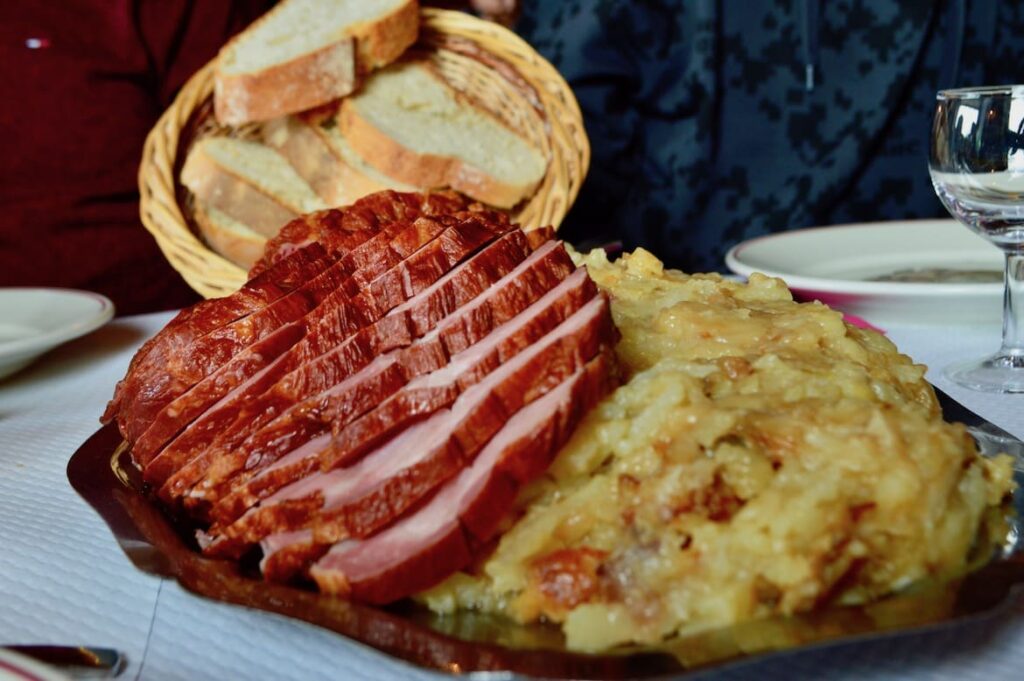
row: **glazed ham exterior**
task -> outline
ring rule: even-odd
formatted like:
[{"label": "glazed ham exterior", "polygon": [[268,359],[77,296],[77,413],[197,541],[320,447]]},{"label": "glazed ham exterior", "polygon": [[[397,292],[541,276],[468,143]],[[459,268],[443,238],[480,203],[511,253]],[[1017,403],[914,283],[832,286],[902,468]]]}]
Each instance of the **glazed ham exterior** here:
[{"label": "glazed ham exterior", "polygon": [[[377,529],[377,525],[355,525],[365,514],[361,509],[380,509],[384,495],[391,506],[409,506],[419,498],[398,499],[401,494],[411,494],[411,487],[394,494],[360,488],[384,484],[390,479],[389,466],[402,473],[405,462],[417,473],[403,472],[403,480],[416,478],[421,486],[450,472],[448,456],[473,457],[473,446],[500,428],[502,419],[594,356],[610,333],[607,303],[582,270],[507,323],[499,327],[480,342],[453,356],[449,364],[416,380],[338,433],[320,452],[302,452],[290,466],[266,471],[262,481],[280,484],[305,474],[299,482],[270,496],[265,503],[223,531],[222,539],[256,541],[265,534],[265,528],[295,529],[295,523],[308,524],[309,518],[299,516],[298,507],[311,508],[311,498],[323,498],[323,512],[316,520],[321,527],[327,518],[353,517],[352,524],[341,519],[338,534],[362,536]],[[376,443],[385,442],[356,467],[352,465]],[[334,497],[357,500],[348,505],[331,502]],[[227,553],[227,547],[217,543],[212,553]],[[403,436],[388,440],[387,436],[405,430]],[[291,476],[274,476],[287,471]],[[319,475],[317,469],[331,472]]]},{"label": "glazed ham exterior", "polygon": [[123,436],[132,444],[148,422],[150,417],[172,399],[166,392],[165,383],[174,379],[165,369],[174,357],[190,349],[192,343],[208,334],[263,308],[304,284],[328,267],[333,261],[319,244],[312,244],[281,260],[272,267],[251,279],[238,291],[225,298],[203,301],[181,312],[159,333],[151,339],[136,353],[123,380],[118,383],[115,393],[102,418],[103,422],[116,421]]},{"label": "glazed ham exterior", "polygon": [[429,587],[469,563],[476,549],[494,537],[505,514],[512,506],[520,486],[542,474],[584,413],[609,389],[609,358],[602,354],[557,387],[515,414],[469,465],[419,512],[405,517],[387,529],[366,540],[353,539],[339,542],[309,569],[322,591],[347,595],[372,603],[386,603]]},{"label": "glazed ham exterior", "polygon": [[[292,373],[326,349],[341,343],[358,331],[433,284],[462,259],[509,228],[503,225],[487,225],[473,216],[463,220],[441,218],[453,224],[446,228],[421,231],[435,236],[403,260],[362,284],[362,290],[346,286],[367,270],[357,270],[314,311],[306,319],[306,325],[311,331],[302,342],[235,391],[223,395],[222,403],[214,404],[207,419],[188,428],[160,454],[151,461],[140,455],[146,480],[152,483],[163,483],[168,488],[160,493],[166,498],[186,489],[205,471],[205,466],[212,454],[207,454],[202,461],[194,461],[194,455],[201,449],[208,449],[214,435],[230,441],[231,433],[248,430],[255,419],[263,419],[276,413],[274,406],[265,404],[243,408],[242,399],[250,403],[262,394],[261,389],[279,387],[271,382],[279,378],[287,384]],[[187,470],[177,470],[175,479],[164,482],[170,473],[183,463],[191,465]],[[330,376],[322,364],[313,373],[314,377]],[[422,218],[416,222],[439,223],[433,218]],[[242,422],[242,429],[229,427],[232,422]],[[220,432],[228,425],[228,435]]]},{"label": "glazed ham exterior", "polygon": [[[422,216],[448,215],[466,210],[485,211],[480,204],[472,204],[459,194],[452,192],[440,192],[424,194],[383,191],[363,198],[347,209],[319,211],[297,218],[283,227],[277,236],[267,244],[263,257],[251,270],[250,275],[257,275],[298,250],[312,243],[322,243],[327,250],[347,252],[378,233],[392,223],[414,220]],[[487,211],[491,220],[496,217],[503,214]]]},{"label": "glazed ham exterior", "polygon": [[449,193],[421,195],[380,192],[346,208],[306,215],[288,226],[270,246],[251,279],[238,293],[185,310],[138,352],[103,418],[117,422],[146,481],[163,502],[197,520],[201,548],[209,555],[234,558],[262,549],[264,577],[281,581],[305,574],[326,591],[376,603],[399,599],[427,587],[464,566],[492,538],[523,484],[541,474],[586,411],[613,388],[617,377],[612,349],[617,339],[606,298],[547,229],[525,234],[504,217]]},{"label": "glazed ham exterior", "polygon": [[[388,397],[414,377],[442,367],[453,355],[466,349],[557,286],[561,277],[567,276],[573,269],[572,260],[556,242],[548,242],[485,292],[443,319],[434,330],[402,351],[382,354],[361,374],[347,379],[325,393],[297,404],[263,429],[254,434],[236,450],[237,456],[246,460],[246,472],[232,479],[231,496],[213,509],[213,518],[221,522],[236,517],[239,507],[245,508],[255,500],[254,494],[260,498],[319,466],[318,461],[293,450],[304,446],[309,439],[326,431],[345,431],[344,442],[350,454],[359,447],[371,445],[382,436],[381,427],[399,425],[394,419],[374,420],[360,414],[368,409],[352,408],[351,401],[370,397],[374,404],[382,403],[378,413],[417,392],[405,389],[403,395]],[[583,271],[572,277],[576,286],[592,296],[596,290]],[[307,418],[310,413],[322,413],[326,410],[331,413],[329,429],[320,419]],[[457,272],[469,271],[476,263],[472,261]],[[392,385],[383,376],[396,376],[398,381]],[[376,439],[366,430],[375,424]],[[428,304],[419,307],[420,312],[430,308]],[[272,461],[271,470],[261,470]],[[504,239],[522,235],[514,232]]]}]

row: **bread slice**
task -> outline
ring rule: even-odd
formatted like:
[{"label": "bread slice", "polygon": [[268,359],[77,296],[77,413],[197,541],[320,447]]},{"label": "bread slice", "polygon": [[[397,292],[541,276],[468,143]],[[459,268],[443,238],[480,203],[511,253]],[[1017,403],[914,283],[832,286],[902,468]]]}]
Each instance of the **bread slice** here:
[{"label": "bread slice", "polygon": [[268,239],[215,208],[196,202],[193,214],[203,237],[213,250],[230,261],[248,270],[261,258]]},{"label": "bread slice", "polygon": [[261,136],[265,143],[282,155],[325,203],[331,207],[343,205],[345,196],[341,178],[341,163],[311,125],[294,116],[283,116],[264,123],[261,129]]},{"label": "bread slice", "polygon": [[343,187],[344,203],[352,203],[357,199],[372,193],[386,189],[404,192],[413,192],[428,188],[401,182],[382,173],[363,159],[351,146],[341,133],[336,124],[316,126],[315,131],[341,162],[341,180]]},{"label": "bread slice", "polygon": [[226,137],[210,137],[199,140],[190,150],[181,173],[181,181],[195,196],[198,202],[222,212],[253,230],[267,237],[275,236],[282,226],[298,215],[326,208],[327,205],[295,171],[285,158],[272,149],[256,142]]},{"label": "bread slice", "polygon": [[534,191],[546,173],[547,161],[541,151],[499,121],[495,116],[456,91],[424,60],[406,60],[381,70],[368,79],[360,91],[342,101],[338,117],[341,134],[359,155],[387,176],[404,183],[427,188],[450,187],[480,201],[502,208],[512,207]]},{"label": "bread slice", "polygon": [[261,131],[264,141],[286,158],[296,171],[329,206],[347,205],[368,194],[385,189],[401,191],[416,191],[416,187],[392,180],[364,162],[351,148],[338,131],[333,116],[325,122],[317,122],[317,118],[307,119],[305,115],[276,118],[264,124]]},{"label": "bread slice", "polygon": [[397,59],[418,37],[419,17],[418,0],[284,0],[223,47],[217,59],[214,88],[214,107],[217,120],[224,124],[234,125],[265,120],[314,107],[353,92],[359,76]]}]

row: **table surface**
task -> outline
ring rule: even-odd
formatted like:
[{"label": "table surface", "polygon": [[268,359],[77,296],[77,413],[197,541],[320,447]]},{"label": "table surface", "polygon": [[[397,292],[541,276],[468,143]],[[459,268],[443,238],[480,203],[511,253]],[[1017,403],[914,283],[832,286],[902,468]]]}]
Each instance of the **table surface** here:
[{"label": "table surface", "polygon": [[[121,678],[172,679],[276,678],[297,679],[334,677],[343,679],[440,678],[439,674],[415,669],[334,634],[288,618],[205,600],[183,590],[176,582],[153,577],[136,570],[121,551],[104,522],[71,488],[64,473],[70,455],[99,427],[98,418],[135,350],[171,317],[170,312],[118,319],[99,331],[56,350],[25,371],[0,383],[0,643],[82,644],[117,648],[128,656],[128,668]],[[1024,666],[1024,601],[1019,597],[1000,613],[982,621],[933,632],[858,644],[848,644],[735,666],[701,675],[702,679],[778,678],[795,679],[1018,679]],[[965,328],[900,325],[887,328],[888,336],[906,353],[933,368],[987,352],[997,346],[999,326]],[[974,393],[948,385],[934,369],[928,378],[960,402],[1024,440],[1024,396],[997,396]]]}]

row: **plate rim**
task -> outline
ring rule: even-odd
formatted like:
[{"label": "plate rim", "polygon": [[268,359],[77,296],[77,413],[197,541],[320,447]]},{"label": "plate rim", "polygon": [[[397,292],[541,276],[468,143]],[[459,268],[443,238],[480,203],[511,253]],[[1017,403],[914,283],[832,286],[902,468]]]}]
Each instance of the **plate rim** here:
[{"label": "plate rim", "polygon": [[63,295],[69,298],[87,299],[98,305],[87,314],[83,313],[51,330],[29,336],[8,341],[0,341],[0,362],[9,359],[13,359],[35,351],[40,354],[63,343],[85,335],[101,327],[113,318],[115,311],[115,304],[106,296],[96,292],[84,290],[60,287],[13,286],[0,288],[0,296],[10,292],[18,293],[39,292]]},{"label": "plate rim", "polygon": [[791,289],[822,292],[899,297],[985,297],[1002,294],[1004,283],[956,283],[892,282],[866,281],[854,279],[815,277],[791,273],[780,269],[769,269],[754,267],[744,262],[741,258],[744,250],[769,240],[774,240],[798,238],[812,232],[831,230],[853,231],[859,229],[931,222],[940,222],[957,224],[955,220],[938,218],[922,218],[816,226],[757,236],[734,245],[726,252],[725,263],[730,270],[744,277],[756,272],[783,279]]}]

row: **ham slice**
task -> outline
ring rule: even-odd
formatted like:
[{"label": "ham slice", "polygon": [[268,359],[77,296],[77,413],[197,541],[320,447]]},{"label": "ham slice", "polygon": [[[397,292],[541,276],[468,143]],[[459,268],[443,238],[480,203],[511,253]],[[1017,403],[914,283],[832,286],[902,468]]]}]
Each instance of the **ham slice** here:
[{"label": "ham slice", "polygon": [[[352,296],[364,285],[398,264],[418,249],[438,236],[448,226],[452,226],[452,219],[439,220],[419,219],[415,223],[397,222],[385,226],[380,233],[354,249],[304,286],[268,308],[203,339],[208,344],[213,343],[218,352],[212,352],[200,342],[186,357],[190,360],[185,368],[168,371],[183,388],[188,382],[185,377],[199,372],[203,377],[198,383],[208,383],[197,390],[187,389],[155,416],[149,427],[133,445],[133,456],[145,467],[167,442],[207,408],[267,363],[240,362],[227,371],[223,361],[224,353],[233,356],[246,347],[253,337],[258,337],[277,323],[293,321],[319,306],[318,312],[331,308],[334,303],[324,306],[325,299],[342,302],[345,295]],[[197,362],[194,357],[205,358]],[[282,353],[278,352],[267,360]]]},{"label": "ham slice", "polygon": [[286,324],[262,340],[248,347],[191,389],[174,400],[158,413],[154,420],[133,446],[133,453],[137,461],[142,464],[152,460],[154,453],[180,432],[184,424],[188,424],[203,413],[232,389],[262,369],[301,340],[306,332],[306,326],[299,321]]},{"label": "ham slice", "polygon": [[168,401],[160,389],[160,382],[151,380],[154,373],[162,371],[169,359],[189,349],[195,341],[224,326],[264,308],[305,283],[328,267],[333,261],[317,243],[297,252],[251,280],[238,291],[224,298],[203,301],[181,312],[162,330],[143,345],[133,358],[125,378],[119,382],[101,420],[105,423],[116,420],[123,436],[132,442],[142,430],[136,422],[145,422],[146,416],[157,409]]},{"label": "ham slice", "polygon": [[375,409],[350,425],[337,430],[334,445],[321,464],[323,468],[333,468],[350,464],[370,448],[415,421],[452,402],[462,391],[476,383],[503,363],[509,361],[523,349],[530,346],[568,318],[596,295],[597,291],[584,269],[580,269],[523,311],[462,352],[454,355],[446,365],[409,383],[402,391],[384,401]]},{"label": "ham slice", "polygon": [[[438,491],[426,505],[369,539],[347,539],[337,543],[308,570],[321,590],[376,604],[388,603],[430,587],[470,563],[475,548],[490,540],[512,507],[520,487],[541,475],[587,410],[610,390],[608,355],[600,355],[552,391],[516,413],[488,443],[469,467]],[[308,542],[312,533],[272,538],[265,542],[273,555],[284,547]]]},{"label": "ham slice", "polygon": [[313,242],[320,242],[327,250],[346,252],[378,233],[384,225],[398,221],[412,221],[422,216],[446,215],[465,210],[469,205],[465,198],[453,192],[440,192],[424,194],[383,191],[363,197],[347,208],[325,210],[301,216],[284,226],[276,237],[267,244],[263,257],[253,268],[249,275],[256,275],[296,251]]},{"label": "ham slice", "polygon": [[[289,404],[335,383],[367,363],[372,356],[390,349],[388,344],[406,345],[414,339],[409,327],[432,320],[432,314],[444,313],[446,304],[458,305],[479,290],[486,278],[481,278],[477,267],[465,270],[466,276],[453,277],[446,286],[434,286],[437,280],[480,243],[488,241],[494,234],[475,219],[461,222],[400,264],[397,273],[389,272],[370,283],[369,292],[385,277],[404,280],[401,296],[411,298],[409,305],[399,309],[383,327],[373,327],[339,349],[305,365],[301,364],[301,347],[252,382],[263,387],[269,383],[268,378],[279,376],[293,367],[299,367],[276,384],[273,391],[261,394],[251,387],[245,392],[256,401],[241,408],[222,405],[211,410],[213,416],[184,434],[185,446],[176,441],[144,472],[150,482],[166,477],[159,494],[169,501],[183,496],[206,472],[211,462],[217,459],[221,452],[240,443],[244,437],[270,420]],[[502,241],[502,248],[488,249],[491,257],[481,260],[479,265],[500,273],[524,256],[527,246],[521,234]],[[377,300],[363,304],[364,291],[352,301],[370,319],[381,317],[390,307]],[[419,294],[427,294],[421,300],[422,308],[414,302]],[[233,425],[216,429],[210,425],[219,420],[222,426]],[[211,444],[204,436],[218,435]],[[189,503],[196,504],[197,495],[189,498]],[[192,456],[203,444],[206,450]]]},{"label": "ham slice", "polygon": [[[463,367],[458,354],[479,341],[470,351],[476,366],[489,369],[543,335],[596,294],[596,288],[582,269],[558,283],[559,278],[572,269],[571,259],[559,243],[549,242],[472,302],[445,319],[437,328],[405,349],[379,356],[369,366],[324,393],[300,402],[237,447],[216,457],[219,464],[234,461],[233,467],[207,473],[205,488],[217,494],[193,488],[214,504],[226,493],[216,487],[230,477],[232,499],[223,507],[214,508],[210,516],[223,524],[260,498],[319,466],[315,459],[299,459],[294,452],[281,459],[285,454],[332,427],[349,448],[348,457],[361,453],[407,423],[431,403],[425,392],[439,392],[419,379],[396,395],[396,390],[411,379],[444,366],[454,355],[451,366]],[[460,377],[451,367],[446,374],[454,387],[469,385],[469,370]],[[259,479],[237,494],[233,493],[259,473]],[[267,473],[262,475],[261,469],[278,460]],[[376,404],[381,404],[370,414],[360,415]],[[245,462],[244,474],[232,477]]]},{"label": "ham slice", "polygon": [[199,522],[200,547],[210,556],[236,556],[262,547],[264,577],[271,580],[312,573],[323,589],[379,603],[403,596],[466,564],[492,537],[521,485],[541,472],[585,411],[609,390],[615,379],[613,346],[617,339],[607,299],[546,229],[522,233],[504,216],[449,193],[419,195],[382,192],[344,208],[307,215],[287,226],[239,293],[185,310],[138,354],[106,411],[128,438],[134,461],[161,501]]},{"label": "ham slice", "polygon": [[261,310],[210,333],[192,343],[189,351],[167,358],[165,365],[158,371],[150,372],[150,383],[160,391],[161,399],[151,398],[145,408],[137,403],[132,418],[126,422],[126,437],[133,446],[133,456],[140,465],[146,466],[166,440],[155,436],[144,439],[143,446],[135,446],[170,403],[182,396],[193,387],[218,370],[251,345],[264,339],[286,324],[301,319],[341,283],[344,275],[335,264],[306,284]]},{"label": "ham slice", "polygon": [[[313,528],[314,542],[319,545],[349,536],[368,536],[399,516],[474,458],[479,448],[499,430],[507,418],[554,387],[616,340],[604,295],[592,299],[561,324],[461,394],[450,407],[441,409],[425,420],[410,427],[354,465],[308,476],[270,496],[261,506],[245,514],[208,545],[207,551],[214,555],[225,550],[239,551],[239,546],[258,541],[270,533],[300,529],[298,521]],[[328,465],[333,463],[330,450],[321,460]],[[468,367],[474,358],[463,357],[464,366]],[[267,577],[279,578],[272,570]]]},{"label": "ham slice", "polygon": [[[206,462],[198,462],[186,472],[181,468],[190,463],[233,423],[241,422],[244,430],[255,416],[245,417],[240,400],[259,396],[289,372],[341,342],[390,310],[389,306],[363,292],[352,298],[343,290],[331,295],[306,324],[317,328],[299,346],[240,385],[239,390],[225,394],[221,402],[211,405],[205,417],[188,428],[151,461],[142,460],[146,481],[168,487],[160,494],[170,501],[193,484],[205,470]],[[431,285],[461,259],[506,230],[504,226],[487,225],[474,218],[454,224],[368,284],[367,292],[379,286],[389,290],[395,304],[405,298],[414,296]],[[265,404],[255,412],[265,418],[277,415]],[[170,486],[165,485],[171,475],[179,476]],[[394,281],[400,282],[396,291]]]},{"label": "ham slice", "polygon": [[[150,372],[149,384],[159,386],[159,392],[167,402],[176,399],[252,343],[261,339],[284,324],[301,318],[324,301],[327,296],[341,286],[352,297],[364,286],[384,275],[415,251],[459,223],[455,218],[444,217],[436,219],[421,218],[414,223],[400,223],[369,240],[376,241],[394,233],[394,239],[367,249],[358,247],[300,286],[268,306],[206,335],[191,345],[189,352],[167,357],[164,365]],[[157,416],[153,410],[166,406],[151,398],[148,409],[136,409],[134,417],[126,423],[126,434],[137,460],[146,465],[165,442],[147,438],[144,447],[135,446],[136,441]],[[473,235],[476,224],[466,230]]]},{"label": "ham slice", "polygon": [[[195,414],[210,404],[188,404],[186,410],[172,409],[162,414],[163,424],[138,445],[138,441],[171,401],[176,400],[254,342],[261,340],[282,324],[296,320],[321,303],[340,283],[351,296],[357,294],[362,286],[381,278],[384,284],[393,284],[384,276],[426,243],[452,227],[471,232],[482,225],[477,219],[486,213],[464,213],[465,219],[448,215],[383,225],[378,232],[332,263],[319,245],[310,248],[311,253],[319,255],[329,266],[317,272],[297,275],[288,263],[311,259],[299,253],[254,279],[259,281],[290,272],[301,284],[268,305],[199,336],[165,331],[163,336],[176,342],[158,345],[166,350],[161,353],[146,352],[136,357],[130,376],[135,383],[145,383],[145,390],[119,390],[108,409],[108,417],[117,413],[120,426],[141,465],[146,466],[170,437],[189,422],[174,414]],[[496,234],[509,230],[507,217],[494,222]],[[439,248],[442,252],[453,247],[449,233]],[[231,387],[219,380],[221,394]],[[228,309],[223,302],[217,309]],[[254,287],[248,284],[242,292]]]}]

